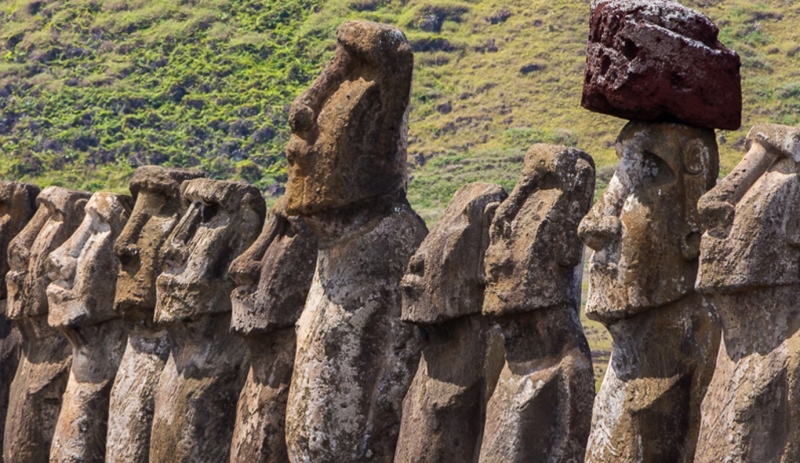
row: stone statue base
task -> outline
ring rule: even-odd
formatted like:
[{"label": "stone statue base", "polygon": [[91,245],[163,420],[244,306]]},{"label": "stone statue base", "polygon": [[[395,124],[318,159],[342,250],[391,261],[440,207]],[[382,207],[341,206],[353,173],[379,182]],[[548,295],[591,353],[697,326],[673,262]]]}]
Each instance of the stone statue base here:
[{"label": "stone statue base", "polygon": [[129,337],[111,392],[106,449],[106,462],[111,463],[147,463],[149,453],[155,390],[169,355],[170,344],[166,331],[140,326],[137,322],[128,323]]},{"label": "stone statue base", "polygon": [[700,406],[714,371],[714,362],[719,346],[720,329],[712,317],[711,306],[699,294],[692,294],[676,302],[644,312],[633,317],[605,323],[613,338],[611,360],[593,408],[592,429],[586,455],[586,462],[631,461],[693,463],[700,422]]},{"label": "stone statue base", "polygon": [[285,417],[296,347],[296,336],[294,327],[263,334],[248,336],[244,338],[249,348],[251,363],[245,384],[239,397],[235,427],[232,440],[230,462],[289,463],[285,434]]},{"label": "stone statue base", "polygon": [[168,325],[171,348],[171,353],[159,380],[156,392],[149,461],[153,463],[216,463],[228,460],[235,421],[237,402],[249,368],[246,344],[241,337],[230,333],[231,312],[204,316],[197,320]]},{"label": "stone statue base", "polygon": [[541,462],[557,462],[582,461],[591,423],[591,409],[594,398],[594,383],[590,351],[575,309],[567,306],[558,306],[525,313],[497,316],[496,320],[503,335],[506,352],[505,365],[487,407],[487,416],[479,462],[491,463],[536,461]]},{"label": "stone statue base", "polygon": [[17,463],[38,462],[48,462],[51,444],[62,403],[62,397],[68,381],[72,350],[66,338],[59,332],[47,324],[47,315],[34,317],[26,317],[16,321],[22,336],[22,346],[20,362],[10,389],[8,411],[4,436],[4,461]]},{"label": "stone statue base", "polygon": [[481,314],[463,317],[420,329],[424,331],[423,353],[414,379],[403,403],[403,414],[395,457],[395,461],[426,463],[470,463],[474,461],[478,451],[483,429],[487,396],[485,374],[489,327]]}]

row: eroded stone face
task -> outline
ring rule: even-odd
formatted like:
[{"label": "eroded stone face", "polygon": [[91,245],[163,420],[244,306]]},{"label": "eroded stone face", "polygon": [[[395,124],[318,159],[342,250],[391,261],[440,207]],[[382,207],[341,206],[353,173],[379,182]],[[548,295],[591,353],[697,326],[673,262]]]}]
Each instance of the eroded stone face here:
[{"label": "eroded stone face", "polygon": [[594,0],[592,4],[591,28],[589,38],[582,105],[590,110],[626,119],[655,122],[678,122],[703,128],[736,130],[740,127],[742,106],[740,59],[737,54],[720,43],[718,39],[719,30],[707,17],[672,0]]},{"label": "eroded stone face", "polygon": [[594,189],[594,163],[590,156],[576,149],[547,145],[534,145],[526,155],[525,168],[519,184],[511,195],[499,208],[490,231],[491,242],[486,253],[485,262],[487,285],[483,313],[489,315],[501,315],[526,312],[561,304],[574,304],[580,297],[580,270],[575,270],[581,261],[583,248],[577,234],[577,225],[591,203]]},{"label": "eroded stone face", "polygon": [[248,335],[265,333],[294,326],[302,311],[311,282],[316,264],[317,249],[316,238],[300,217],[286,215],[284,201],[280,199],[271,212],[263,230],[251,247],[231,264],[229,272],[237,286],[231,295],[233,310],[232,329],[239,334]]},{"label": "eroded stone face", "polygon": [[630,122],[620,133],[616,147],[620,164],[606,191],[580,225],[581,239],[595,251],[591,259],[590,276],[591,290],[586,310],[589,317],[598,320],[612,320],[627,317],[680,299],[693,291],[699,253],[701,228],[696,202],[715,182],[718,171],[718,153],[714,132],[671,123],[656,124]]},{"label": "eroded stone face", "polygon": [[588,316],[605,324],[614,339],[609,367],[595,401],[586,458],[586,462],[602,462],[610,460],[691,462],[694,458],[700,422],[700,406],[713,374],[713,361],[719,345],[719,328],[713,317],[711,304],[693,290],[697,272],[701,229],[697,201],[715,183],[718,169],[718,155],[713,131],[676,124],[630,122],[621,132],[616,145],[621,164],[603,196],[583,220],[579,232],[584,242],[595,251],[591,259],[589,300],[586,309]]},{"label": "eroded stone face", "polygon": [[495,322],[503,338],[505,354],[502,370],[488,403],[479,461],[489,463],[515,461],[582,461],[589,430],[594,389],[590,351],[579,320],[581,267],[583,246],[578,237],[578,224],[591,205],[595,180],[594,162],[588,154],[572,148],[535,144],[527,153],[523,174],[510,196],[498,209],[490,230],[490,242],[485,259],[487,278],[483,312]]},{"label": "eroded stone face", "polygon": [[155,166],[145,166],[137,169],[130,183],[130,190],[136,202],[128,223],[117,240],[114,250],[121,264],[116,291],[115,304],[118,311],[128,318],[141,319],[151,322],[156,302],[156,278],[161,271],[161,249],[164,242],[182,215],[184,207],[180,200],[180,185],[187,180],[201,177],[205,174],[198,171],[177,169],[168,169]]},{"label": "eroded stone face", "polygon": [[800,317],[798,259],[800,255],[800,212],[797,207],[800,196],[800,128],[774,125],[758,125],[747,135],[752,147],[739,165],[711,191],[701,198],[699,206],[706,230],[701,243],[700,269],[696,287],[707,296],[716,309],[723,328],[723,342],[717,357],[715,373],[702,406],[702,419],[696,461],[707,462],[724,460],[777,462],[797,460],[800,456],[799,438],[800,402],[796,393],[800,386],[795,374],[800,366],[798,347]]},{"label": "eroded stone face", "polygon": [[248,184],[200,179],[187,181],[182,187],[182,197],[187,206],[186,211],[166,242],[163,254],[163,271],[157,279],[156,321],[165,325],[171,340],[170,358],[160,377],[155,396],[155,407],[149,459],[152,463],[165,462],[223,461],[228,459],[236,410],[235,404],[247,373],[247,350],[243,340],[230,332],[231,316],[231,293],[235,286],[227,274],[230,263],[253,243],[262,227],[265,213],[265,204],[258,189]]},{"label": "eroded stone face", "polygon": [[49,255],[48,278],[52,283],[46,289],[49,305],[48,323],[63,333],[72,345],[73,355],[71,371],[55,430],[50,455],[50,462],[104,462],[110,389],[124,350],[127,334],[119,315],[113,309],[116,282],[119,265],[112,249],[131,212],[132,197],[107,193],[95,193],[84,207],[84,219],[69,239]]},{"label": "eroded stone face", "polygon": [[86,193],[57,187],[49,187],[42,191],[37,198],[38,209],[31,221],[9,245],[9,256],[10,270],[7,276],[8,294],[8,303],[7,314],[10,319],[21,319],[25,317],[46,316],[48,311],[46,288],[49,281],[46,276],[47,263],[49,254],[69,237],[83,219],[83,209],[90,195]]},{"label": "eroded stone face", "polygon": [[386,194],[405,187],[406,177],[407,111],[409,102],[413,56],[406,38],[398,28],[374,23],[348,21],[337,32],[338,46],[334,58],[306,92],[293,103],[290,114],[292,136],[287,146],[287,159],[289,163],[289,180],[287,186],[288,214],[307,214],[345,206],[357,201]]},{"label": "eroded stone face", "polygon": [[800,186],[797,175],[800,161],[800,128],[774,125],[760,125],[754,127],[748,136],[752,146],[746,157],[728,177],[702,198],[699,206],[707,230],[702,240],[698,289],[706,293],[727,294],[764,287],[796,284],[800,283],[800,210],[796,209],[800,198]]},{"label": "eroded stone face", "polygon": [[508,195],[500,186],[483,183],[473,183],[462,188],[454,196],[440,220],[411,259],[408,270],[401,283],[403,291],[403,321],[432,324],[473,314],[480,313],[483,302],[484,277],[483,260],[484,251],[488,245],[489,226],[495,210]]},{"label": "eroded stone face", "polygon": [[301,96],[292,108],[293,135],[286,152],[290,161],[287,213],[302,215],[319,241],[317,268],[297,330],[297,351],[286,414],[286,441],[290,459],[295,462],[390,461],[394,458],[402,401],[408,389],[419,357],[419,345],[411,328],[400,321],[401,299],[399,284],[409,259],[426,233],[424,225],[405,200],[405,116],[408,106],[412,64],[411,48],[398,28],[372,23],[346,22],[340,29],[336,57],[305,95]]},{"label": "eroded stone face", "polygon": [[403,402],[403,414],[394,461],[435,462],[474,461],[484,421],[484,405],[487,399],[485,369],[489,326],[480,314],[483,301],[483,255],[489,240],[489,225],[498,205],[508,196],[501,186],[483,183],[474,183],[461,188],[454,196],[444,214],[413,256],[401,284],[403,291],[403,320],[423,324],[428,337],[423,342],[422,358],[411,386]]},{"label": "eroded stone face", "polygon": [[46,291],[50,308],[48,319],[50,326],[67,328],[99,323],[118,317],[113,307],[119,263],[113,251],[115,241],[121,232],[130,215],[132,202],[131,197],[106,193],[96,193],[89,200],[84,209],[86,215],[74,234],[50,255],[48,278],[51,282]]},{"label": "eroded stone face", "polygon": [[21,340],[19,330],[5,317],[6,303],[6,290],[5,277],[9,269],[7,257],[7,251],[10,241],[23,229],[36,211],[35,197],[39,194],[39,188],[33,185],[10,182],[0,182],[0,454],[2,454],[2,435],[4,431],[9,395],[9,389],[19,363],[20,347]]},{"label": "eroded stone face", "polygon": [[0,284],[0,300],[6,300],[6,293],[5,276],[9,269],[7,250],[10,242],[25,226],[33,216],[36,210],[35,200],[40,191],[38,187],[27,184],[11,182],[0,182],[0,276],[3,280]]},{"label": "eroded stone face", "polygon": [[208,314],[227,312],[231,310],[230,294],[234,287],[228,276],[227,270],[232,260],[244,251],[258,235],[264,220],[265,205],[258,189],[250,185],[202,179],[195,179],[186,183],[182,190],[182,196],[186,206],[186,212],[166,242],[162,257],[163,269],[157,280],[158,295],[155,319],[159,322],[172,322],[191,319]]},{"label": "eroded stone face", "polygon": [[288,462],[285,433],[285,416],[296,345],[295,325],[303,309],[316,265],[317,241],[302,219],[285,213],[285,199],[281,199],[273,208],[261,234],[249,249],[230,264],[229,273],[238,286],[231,294],[233,306],[232,331],[244,336],[250,355],[250,370],[237,404],[236,423],[231,445],[230,462],[247,461]]},{"label": "eroded stone face", "polygon": [[37,196],[38,209],[33,218],[11,242],[8,251],[10,270],[7,276],[8,292],[8,315],[20,328],[22,343],[20,363],[10,390],[3,451],[5,461],[47,461],[51,443],[65,388],[71,360],[71,350],[67,341],[61,334],[47,324],[48,306],[45,290],[49,282],[45,271],[49,254],[72,234],[83,219],[83,208],[90,194],[58,187],[48,187]]},{"label": "eroded stone face", "polygon": [[185,209],[180,197],[181,183],[204,176],[203,172],[180,169],[169,169],[156,166],[144,166],[135,170],[130,186],[135,202],[130,218],[116,241],[114,251],[120,262],[115,298],[115,309],[127,322],[128,342],[114,381],[109,408],[106,462],[135,462],[144,463],[148,462],[154,403],[154,392],[169,355],[170,345],[166,330],[153,324],[156,301],[156,279],[162,268],[161,253],[167,238],[178,223]]}]

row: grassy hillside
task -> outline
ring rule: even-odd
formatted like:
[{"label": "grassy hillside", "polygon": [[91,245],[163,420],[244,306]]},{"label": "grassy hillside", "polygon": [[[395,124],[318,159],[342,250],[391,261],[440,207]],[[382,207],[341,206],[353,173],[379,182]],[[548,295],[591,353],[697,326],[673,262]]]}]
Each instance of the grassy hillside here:
[{"label": "grassy hillside", "polygon": [[[497,182],[510,189],[514,186],[526,148],[537,141],[577,146],[594,155],[599,167],[598,193],[612,175],[616,161],[612,145],[625,121],[584,111],[579,107],[588,23],[588,0],[5,0],[0,8],[0,178],[61,185],[90,190],[125,190],[133,168],[148,163],[202,168],[216,178],[242,179],[258,185],[269,196],[278,195],[286,179],[284,146],[288,138],[287,106],[322,68],[334,49],[335,27],[348,18],[394,23],[405,31],[414,48],[416,66],[412,99],[409,160],[412,170],[409,198],[430,225],[439,217],[453,193],[466,182],[481,180]],[[743,130],[719,133],[723,175],[741,158],[746,130],[758,121],[800,125],[800,5],[795,0],[687,0],[685,4],[702,10],[720,26],[722,41],[742,54],[745,100]],[[601,376],[609,345],[608,336],[600,325],[585,321]]]},{"label": "grassy hillside", "polygon": [[[0,177],[83,188],[124,190],[133,167],[148,163],[204,168],[215,177],[245,179],[274,194],[285,179],[286,107],[320,70],[333,50],[335,28],[348,17],[393,23],[405,30],[415,50],[416,66],[410,127],[411,201],[430,222],[436,219],[455,190],[465,182],[482,179],[513,186],[524,149],[538,141],[575,145],[590,152],[601,167],[616,163],[611,145],[624,121],[583,111],[579,106],[589,1],[528,0],[6,0],[0,7],[0,112]],[[722,28],[722,40],[743,55],[745,83],[745,122],[743,131],[719,134],[725,172],[737,163],[746,129],[755,122],[800,123],[800,33],[794,25],[800,21],[800,5],[793,1],[703,0],[685,2],[711,16]],[[601,188],[614,169],[602,169]]]}]

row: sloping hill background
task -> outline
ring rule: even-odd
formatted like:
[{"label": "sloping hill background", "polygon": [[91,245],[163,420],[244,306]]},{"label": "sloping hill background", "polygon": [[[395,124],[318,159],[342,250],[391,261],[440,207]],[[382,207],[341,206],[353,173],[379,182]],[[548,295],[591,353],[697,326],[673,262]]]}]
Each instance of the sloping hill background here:
[{"label": "sloping hill background", "polygon": [[[279,195],[286,180],[284,146],[288,138],[287,106],[322,69],[335,47],[335,29],[347,18],[393,23],[405,31],[415,50],[416,69],[412,100],[409,159],[412,170],[409,198],[430,225],[438,218],[454,192],[465,183],[478,180],[498,182],[510,189],[515,183],[526,148],[537,141],[577,146],[594,155],[599,167],[598,192],[612,176],[616,160],[612,145],[625,121],[584,111],[579,106],[588,22],[589,0],[5,0],[0,7],[0,178],[85,189],[125,191],[133,168],[147,163],[202,168],[216,178],[242,179],[257,185],[269,196]],[[719,133],[723,175],[741,158],[746,130],[757,121],[800,125],[800,4],[792,0],[686,0],[684,4],[700,9],[721,27],[721,40],[742,55],[745,98],[743,130]],[[586,323],[591,342],[598,353],[608,350],[608,337],[598,324]]]}]

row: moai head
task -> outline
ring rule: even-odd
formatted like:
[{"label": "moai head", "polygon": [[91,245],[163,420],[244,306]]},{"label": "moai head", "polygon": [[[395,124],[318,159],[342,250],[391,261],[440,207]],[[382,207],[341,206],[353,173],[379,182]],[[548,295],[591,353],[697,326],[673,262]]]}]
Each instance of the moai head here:
[{"label": "moai head", "polygon": [[494,213],[507,194],[501,186],[484,183],[473,183],[461,188],[454,196],[442,217],[425,239],[410,261],[407,271],[401,282],[403,303],[402,320],[410,322],[432,324],[481,312],[484,292],[484,253],[489,243],[489,229]]},{"label": "moai head", "polygon": [[38,187],[28,184],[0,181],[0,279],[0,301],[6,300],[6,292],[5,277],[9,269],[7,254],[9,244],[14,237],[23,230],[36,211],[36,198],[40,191]]},{"label": "moai head", "polygon": [[243,334],[265,333],[280,329],[293,327],[301,315],[316,267],[317,241],[302,219],[285,213],[285,196],[270,211],[268,220],[258,238],[248,250],[232,262],[228,272],[238,287],[230,294],[233,306],[232,327],[233,331]]},{"label": "moai head", "polygon": [[157,300],[155,322],[177,322],[191,320],[204,315],[231,311],[230,295],[235,286],[228,276],[228,268],[232,260],[248,248],[257,237],[263,225],[266,205],[257,187],[245,184],[203,179],[195,179],[182,184],[181,193],[186,211],[166,241],[162,255],[162,272],[157,279]]},{"label": "moai head", "polygon": [[115,307],[123,316],[151,321],[156,304],[156,292],[155,281],[161,270],[161,252],[163,244],[183,214],[184,206],[180,199],[180,188],[183,181],[203,177],[203,173],[194,170],[170,169],[154,166],[145,166],[136,169],[130,184],[130,190],[135,201],[134,208],[128,221],[116,242],[114,249],[120,263],[115,299]]},{"label": "moai head", "polygon": [[84,220],[70,238],[49,255],[48,279],[53,282],[46,289],[49,306],[48,323],[54,327],[73,327],[104,322],[119,317],[118,313],[113,310],[114,297],[119,266],[118,260],[113,251],[115,241],[129,218],[133,202],[130,196],[107,193],[95,193],[86,204]]},{"label": "moai head", "polygon": [[345,206],[364,199],[373,198],[406,188],[407,112],[409,105],[413,60],[411,48],[402,32],[397,28],[375,23],[348,21],[339,28],[336,54],[331,62],[309,89],[295,100],[290,111],[291,138],[287,146],[289,170],[287,214],[308,215]]},{"label": "moai head", "polygon": [[577,235],[578,223],[591,206],[595,182],[595,168],[593,158],[578,149],[548,145],[533,145],[526,155],[524,172],[519,182],[509,197],[498,209],[490,230],[490,244],[485,255],[486,285],[483,313],[491,315],[503,315],[528,312],[558,305],[569,305],[577,310],[580,299],[581,262],[584,249]]},{"label": "moai head", "polygon": [[589,316],[596,319],[619,319],[678,300],[693,291],[698,261],[701,232],[697,203],[700,197],[715,184],[719,166],[718,150],[713,130],[696,128],[680,124],[631,122],[625,126],[617,140],[616,149],[620,164],[606,191],[580,225],[580,235],[584,242],[595,251],[590,270],[590,293],[587,309]]},{"label": "moai head", "polygon": [[700,200],[699,209],[706,231],[701,242],[700,268],[696,287],[700,292],[723,294],[758,288],[800,283],[800,128],[775,125],[760,125],[753,128],[748,136],[752,148],[735,170]]},{"label": "moai head", "polygon": [[28,224],[10,243],[8,253],[10,270],[6,278],[8,289],[7,317],[12,320],[38,316],[46,316],[48,312],[48,303],[46,293],[46,288],[49,282],[46,273],[49,254],[69,238],[84,218],[84,207],[91,194],[58,187],[48,187],[39,194],[36,200],[38,208],[34,216]]}]

